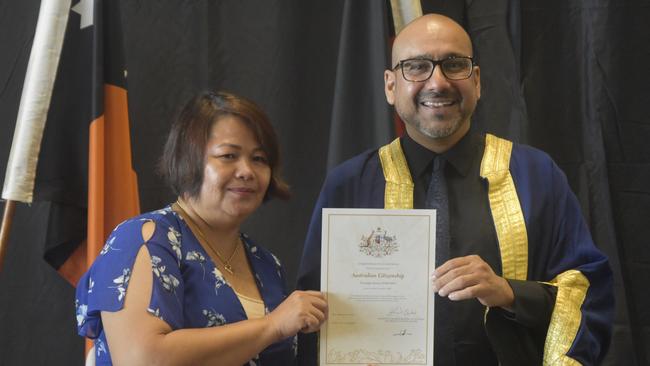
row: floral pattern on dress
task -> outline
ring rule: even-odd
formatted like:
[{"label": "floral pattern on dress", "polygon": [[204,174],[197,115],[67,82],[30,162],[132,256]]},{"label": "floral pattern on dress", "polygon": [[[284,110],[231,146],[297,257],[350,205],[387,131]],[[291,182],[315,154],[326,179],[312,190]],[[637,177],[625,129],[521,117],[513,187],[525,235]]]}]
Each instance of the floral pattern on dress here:
[{"label": "floral pattern on dress", "polygon": [[102,248],[99,254],[100,255],[104,255],[110,251],[115,250],[120,250],[119,248],[115,248],[112,246],[115,240],[115,236],[111,236],[106,242]]},{"label": "floral pattern on dress", "polygon": [[159,280],[164,289],[168,292],[175,293],[177,287],[179,286],[180,282],[176,277],[171,274],[165,274],[166,266],[162,264],[162,261],[160,257],[152,255],[151,257],[152,267],[153,272]]},{"label": "floral pattern on dress", "polygon": [[209,309],[203,309],[202,312],[203,314],[206,318],[207,322],[205,326],[206,327],[211,327],[220,326],[226,324],[227,322],[224,316],[221,314]]},{"label": "floral pattern on dress", "polygon": [[295,334],[292,340],[292,349],[295,357],[296,355],[297,357],[298,349],[298,336],[296,335]]},{"label": "floral pattern on dress", "polygon": [[[78,283],[75,318],[81,335],[95,340],[95,350],[98,365],[111,360],[100,315],[102,311],[115,311],[122,308],[136,257],[143,245],[147,248],[151,261],[153,284],[150,302],[146,308],[147,313],[166,322],[172,330],[224,325],[246,319],[236,295],[213,259],[209,256],[189,227],[178,213],[168,208],[126,220],[111,233],[95,263]],[[283,280],[279,280],[276,273],[278,269],[276,260],[264,247],[255,245],[245,234],[240,235],[256,282],[265,303],[265,313],[270,313],[286,296]],[[244,364],[258,366],[263,358],[273,364],[292,364],[294,355],[291,338],[280,342],[280,352],[268,353],[264,351]],[[155,224],[156,228],[146,242],[142,243],[142,224],[147,221]]]},{"label": "floral pattern on dress", "polygon": [[161,309],[157,308],[155,310],[151,308],[147,308],[147,312],[152,315],[164,321],[164,320],[161,314],[160,315],[160,310]]},{"label": "floral pattern on dress", "polygon": [[275,262],[277,267],[277,271],[276,271],[279,278],[282,278],[281,270],[282,266],[279,260],[275,255],[271,253],[271,255],[273,258]]},{"label": "floral pattern on dress", "polygon": [[204,255],[203,255],[198,251],[187,251],[185,259],[188,261],[197,261],[201,266],[203,273],[203,279],[205,279],[205,265],[206,259]]},{"label": "floral pattern on dress", "polygon": [[117,286],[109,286],[109,288],[115,288],[118,292],[118,301],[122,301],[124,299],[130,278],[131,272],[131,268],[123,268],[122,274],[111,281]]},{"label": "floral pattern on dress", "polygon": [[177,230],[170,226],[168,230],[167,237],[172,248],[176,255],[177,256],[179,265],[182,258],[181,249],[181,245],[180,238],[181,240],[181,235]]},{"label": "floral pattern on dress", "polygon": [[258,254],[258,250],[257,246],[252,246],[250,249],[250,253],[257,259],[261,259]]},{"label": "floral pattern on dress", "polygon": [[96,356],[97,358],[101,357],[102,352],[103,353],[107,353],[107,350],[105,345],[101,338],[97,338],[95,342]]},{"label": "floral pattern on dress", "polygon": [[218,291],[222,286],[226,284],[226,282],[222,274],[219,269],[215,267],[212,273],[214,273],[213,274],[215,278],[215,294],[219,295],[218,294]]},{"label": "floral pattern on dress", "polygon": [[76,301],[75,299],[76,314],[76,318],[78,327],[82,326],[85,322],[87,318],[87,312],[88,306],[85,304],[80,304],[78,298]]},{"label": "floral pattern on dress", "polygon": [[152,212],[152,214],[157,215],[166,215],[171,212],[171,207],[165,207],[167,208],[160,209]]},{"label": "floral pattern on dress", "polygon": [[258,366],[259,364],[259,354],[257,354],[248,362],[247,366]]}]

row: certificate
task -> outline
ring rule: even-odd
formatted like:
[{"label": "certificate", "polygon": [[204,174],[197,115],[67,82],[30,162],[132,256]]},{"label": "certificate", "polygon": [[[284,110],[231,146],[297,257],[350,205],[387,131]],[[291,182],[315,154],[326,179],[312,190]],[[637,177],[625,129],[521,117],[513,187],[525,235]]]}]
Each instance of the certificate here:
[{"label": "certificate", "polygon": [[435,210],[337,209],[323,209],[322,221],[321,290],[327,294],[330,315],[320,331],[320,365],[365,365],[369,363],[384,365],[433,365],[433,336],[434,296],[429,279],[435,265]]}]

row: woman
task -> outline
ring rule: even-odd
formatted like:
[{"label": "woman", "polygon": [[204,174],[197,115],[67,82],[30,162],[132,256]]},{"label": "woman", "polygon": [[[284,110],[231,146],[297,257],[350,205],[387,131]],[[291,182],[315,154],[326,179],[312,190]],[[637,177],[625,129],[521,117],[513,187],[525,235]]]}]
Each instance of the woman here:
[{"label": "woman", "polygon": [[77,316],[80,334],[95,339],[96,364],[134,364],[291,365],[295,359],[296,332],[315,332],[326,318],[327,306],[322,293],[312,291],[296,291],[286,298],[282,268],[277,258],[240,232],[240,224],[265,201],[273,197],[288,199],[288,188],[279,175],[279,155],[276,136],[265,114],[251,102],[228,93],[202,93],[185,106],[170,132],[161,163],[161,171],[178,197],[175,203],[163,209],[126,220],[113,231],[94,264],[81,280],[77,288]]}]

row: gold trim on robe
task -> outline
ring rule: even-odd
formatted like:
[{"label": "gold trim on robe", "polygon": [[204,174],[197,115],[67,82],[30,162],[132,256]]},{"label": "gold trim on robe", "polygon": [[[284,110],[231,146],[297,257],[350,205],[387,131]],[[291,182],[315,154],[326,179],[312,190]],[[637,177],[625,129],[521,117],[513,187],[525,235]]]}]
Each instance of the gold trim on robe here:
[{"label": "gold trim on robe", "polygon": [[485,149],[480,169],[480,175],[489,181],[488,195],[501,255],[503,277],[509,279],[526,280],[528,269],[528,238],[523,214],[514,183],[509,168],[512,145],[510,141],[486,134]]},{"label": "gold trim on robe", "polygon": [[379,155],[386,183],[385,188],[385,203],[384,205],[386,209],[413,209],[413,192],[414,186],[408,165],[401,146],[400,140],[398,137],[388,145],[383,146],[379,150]]},{"label": "gold trim on robe", "polygon": [[[519,280],[528,280],[528,237],[523,212],[509,167],[513,143],[486,133],[485,150],[481,163],[480,176],[488,180],[488,198],[501,254],[503,278]],[[543,361],[544,365],[579,365],[579,363],[566,355],[576,337],[581,320],[581,306],[585,299],[589,282],[583,274],[575,270],[569,270],[559,275],[548,284],[558,287],[556,301],[546,338]],[[385,209],[412,209],[414,184],[400,142],[399,138],[379,149],[379,154],[386,183],[385,192]]]},{"label": "gold trim on robe", "polygon": [[557,291],[555,307],[552,315],[548,330],[544,349],[543,366],[551,365],[568,366],[580,365],[580,363],[566,355],[573,343],[578,332],[582,316],[581,307],[586,297],[587,290],[590,284],[588,279],[579,271],[575,270],[569,270],[562,273],[552,280],[549,284],[557,286]]}]

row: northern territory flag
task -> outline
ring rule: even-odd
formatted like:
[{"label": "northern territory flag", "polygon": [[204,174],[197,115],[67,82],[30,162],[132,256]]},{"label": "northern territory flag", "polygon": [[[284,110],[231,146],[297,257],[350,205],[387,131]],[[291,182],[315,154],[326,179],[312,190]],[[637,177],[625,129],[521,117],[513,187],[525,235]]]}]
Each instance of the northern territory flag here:
[{"label": "northern territory flag", "polygon": [[33,200],[38,203],[38,214],[47,216],[37,221],[47,225],[35,229],[45,231],[44,258],[64,276],[73,286],[99,252],[110,230],[123,220],[139,212],[137,179],[131,165],[131,147],[127,109],[126,70],[124,63],[119,3],[115,1],[81,0],[71,4],[57,73],[40,149],[35,178]]}]

